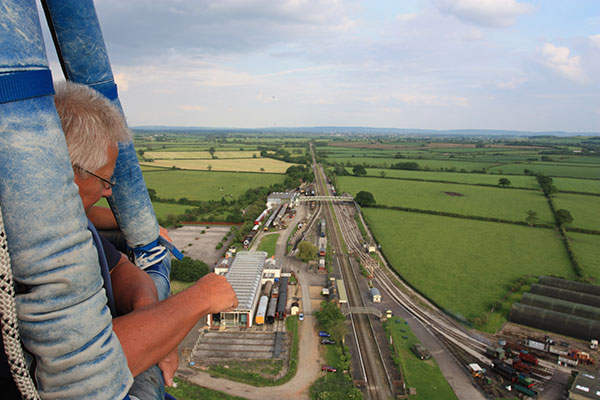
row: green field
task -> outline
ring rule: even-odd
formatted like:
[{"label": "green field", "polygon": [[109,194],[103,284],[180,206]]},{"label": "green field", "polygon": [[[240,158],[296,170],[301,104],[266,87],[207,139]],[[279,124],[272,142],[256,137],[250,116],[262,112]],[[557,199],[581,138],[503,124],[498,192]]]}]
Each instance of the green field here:
[{"label": "green field", "polygon": [[585,272],[593,279],[595,284],[600,284],[600,235],[594,235],[572,232],[568,232],[568,236],[573,246],[580,265]]},{"label": "green field", "polygon": [[382,205],[439,211],[484,217],[492,217],[515,221],[524,221],[528,210],[536,210],[539,219],[538,223],[553,224],[554,218],[544,196],[541,191],[537,191],[441,183],[410,181],[374,178],[338,177],[339,192],[349,192],[354,196],[360,191],[367,191],[372,193],[377,203]]},{"label": "green field", "polygon": [[552,179],[554,184],[557,187],[559,191],[571,191],[589,193],[593,193],[600,194],[600,180],[582,179],[564,178],[556,177]]},{"label": "green field", "polygon": [[[188,205],[184,205],[165,203],[154,202],[152,203],[157,219],[165,220],[169,215],[179,215],[183,214],[188,209],[193,208]],[[105,207],[109,208],[108,202],[105,198],[101,198],[96,204],[98,206]]]},{"label": "green field", "polygon": [[587,166],[563,165],[556,163],[529,163],[509,164],[490,168],[489,172],[498,174],[501,169],[503,173],[522,174],[526,168],[533,173],[541,173],[548,176],[555,177],[591,178],[596,179],[600,179],[600,166]]},{"label": "green field", "polygon": [[414,344],[419,342],[409,327],[401,317],[393,317],[392,319],[384,323],[384,328],[388,335],[393,337],[393,347],[395,363],[400,367],[404,377],[406,386],[416,388],[416,394],[408,397],[409,399],[420,400],[418,399],[427,400],[433,399],[438,400],[451,400],[457,398],[452,389],[444,377],[434,359],[425,360],[421,360],[417,358],[410,348]]},{"label": "green field", "polygon": [[[145,158],[160,159],[212,159],[211,154],[207,151],[172,151],[147,151],[144,155]],[[219,159],[230,159],[253,158],[253,156],[259,157],[261,152],[255,151],[228,151],[218,150],[214,155]]]},{"label": "green field", "polygon": [[[497,185],[500,178],[505,177],[512,181],[510,186],[515,187],[535,189],[539,189],[540,187],[535,177],[524,175],[500,175],[473,173],[442,172],[436,171],[414,171],[391,169],[366,168],[367,176],[380,177],[382,172],[385,174],[385,177],[394,178],[415,179],[424,180],[439,181],[454,182],[470,184],[476,184]],[[349,173],[352,174],[352,168],[346,168]],[[600,191],[600,180],[598,184]]]},{"label": "green field", "polygon": [[224,393],[205,388],[188,382],[182,379],[176,378],[173,380],[177,383],[177,387],[167,387],[166,392],[179,399],[186,400],[245,400],[242,397],[230,396]]},{"label": "green field", "polygon": [[573,218],[573,222],[567,225],[569,226],[595,230],[600,230],[600,197],[596,196],[562,193],[557,193],[554,197],[554,204],[556,209],[565,209],[569,211]]},{"label": "green field", "polygon": [[158,197],[179,199],[183,197],[193,200],[219,200],[223,197],[236,199],[249,189],[283,182],[285,177],[281,174],[247,173],[195,171],[164,169],[163,170],[143,172],[147,187],[156,190]]},{"label": "green field", "polygon": [[452,314],[472,320],[487,313],[493,304],[505,295],[514,281],[522,276],[557,275],[573,280],[575,276],[563,244],[558,233],[554,230],[420,214],[378,209],[366,208],[364,212],[369,224],[385,255],[397,272],[414,287]]},{"label": "green field", "polygon": [[[476,162],[445,159],[434,160],[430,159],[421,159],[417,158],[409,159],[382,158],[346,157],[334,158],[328,158],[326,162],[330,163],[334,161],[339,163],[355,165],[357,164],[375,166],[386,168],[394,164],[401,162],[416,162],[421,170],[436,170],[447,169],[459,171],[462,169],[469,172],[473,170],[480,170],[488,168],[494,165],[494,163],[486,162]],[[521,174],[522,170],[517,173]]]},{"label": "green field", "polygon": [[267,257],[270,257],[274,255],[276,250],[276,243],[280,236],[280,234],[269,234],[263,236],[260,243],[258,248],[257,251],[263,251],[267,252]]}]

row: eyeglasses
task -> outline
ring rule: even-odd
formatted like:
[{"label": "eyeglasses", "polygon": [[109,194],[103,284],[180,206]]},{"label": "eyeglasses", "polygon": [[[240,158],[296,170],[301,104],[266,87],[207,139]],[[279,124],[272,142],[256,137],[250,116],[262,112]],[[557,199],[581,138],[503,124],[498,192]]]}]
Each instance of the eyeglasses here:
[{"label": "eyeglasses", "polygon": [[91,175],[97,178],[101,181],[103,186],[105,190],[108,190],[112,188],[116,183],[112,177],[110,181],[95,174],[77,165],[74,165],[74,166]]}]

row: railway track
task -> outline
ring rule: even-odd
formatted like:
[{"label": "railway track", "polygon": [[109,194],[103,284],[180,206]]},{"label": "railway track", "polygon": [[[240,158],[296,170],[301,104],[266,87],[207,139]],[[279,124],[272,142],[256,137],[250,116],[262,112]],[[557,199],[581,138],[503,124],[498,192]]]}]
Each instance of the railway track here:
[{"label": "railway track", "polygon": [[[356,341],[358,354],[365,386],[367,397],[373,400],[393,398],[393,389],[391,380],[385,365],[381,351],[377,342],[371,320],[368,315],[360,314],[350,316],[351,326]],[[328,238],[337,255],[336,259],[344,281],[348,297],[348,306],[364,307],[365,303],[362,297],[358,283],[358,278],[355,271],[350,264],[348,257],[342,252],[343,246],[338,235],[334,234]],[[316,190],[322,194],[329,195],[327,188],[323,181],[323,171],[315,165]],[[322,210],[326,217],[327,223],[330,227],[330,232],[335,231],[334,219],[326,205]],[[338,222],[341,220],[336,216]]]}]

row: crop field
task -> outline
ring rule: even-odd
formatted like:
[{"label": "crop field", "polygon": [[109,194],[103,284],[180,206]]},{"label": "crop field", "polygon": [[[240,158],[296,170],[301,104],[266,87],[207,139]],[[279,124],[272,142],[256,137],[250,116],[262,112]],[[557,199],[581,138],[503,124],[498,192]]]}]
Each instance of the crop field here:
[{"label": "crop field", "polygon": [[555,275],[574,280],[575,276],[560,236],[554,230],[420,214],[368,208],[363,210],[371,227],[387,258],[395,270],[416,288],[451,313],[471,320],[486,313],[494,303],[502,298],[516,279],[524,276]]},{"label": "crop field", "polygon": [[536,191],[455,184],[409,181],[374,178],[338,177],[339,192],[349,192],[354,196],[360,191],[367,191],[372,193],[377,203],[382,205],[448,212],[475,216],[499,218],[514,221],[524,221],[528,210],[533,210],[537,212],[539,223],[549,224],[554,222],[553,216],[544,196],[541,191]]},{"label": "crop field", "polygon": [[[207,151],[147,151],[144,155],[145,158],[149,158],[157,160],[160,159],[212,159],[211,154]],[[218,159],[234,159],[259,157],[261,152],[255,151],[220,151],[216,150],[215,155]]]},{"label": "crop field", "polygon": [[488,172],[499,173],[500,169],[503,173],[522,174],[525,169],[527,169],[533,173],[541,173],[548,176],[555,177],[589,178],[596,179],[600,179],[600,166],[578,166],[574,165],[544,164],[532,162],[532,163],[508,164],[490,168]]},{"label": "crop field", "polygon": [[557,187],[559,191],[571,191],[600,194],[600,179],[596,180],[588,179],[583,179],[563,178],[557,177],[553,179],[553,184]]},{"label": "crop field", "polygon": [[600,235],[595,235],[572,232],[568,232],[568,236],[574,248],[580,265],[585,272],[593,279],[595,284],[600,284]]},{"label": "crop field", "polygon": [[193,200],[219,200],[223,197],[236,199],[249,189],[283,182],[285,175],[278,174],[256,173],[241,173],[210,171],[164,170],[144,172],[144,177],[147,187],[155,190],[158,197],[178,199],[183,197]]},{"label": "crop field", "polygon": [[554,197],[555,209],[565,209],[569,211],[573,218],[573,222],[568,225],[570,226],[596,230],[600,230],[600,196],[583,195],[562,193],[557,193]]},{"label": "crop field", "polygon": [[[386,175],[384,177],[395,178],[413,179],[437,181],[455,182],[469,184],[475,184],[498,185],[498,180],[503,177],[508,178],[511,182],[510,186],[515,187],[535,189],[541,189],[535,177],[524,175],[511,175],[509,176],[501,175],[470,173],[443,172],[437,171],[415,171],[388,169],[366,168],[367,176],[380,177],[382,172]],[[351,175],[352,173],[352,168],[345,168]],[[600,189],[600,180],[599,182],[599,191]]]},{"label": "crop field", "polygon": [[269,158],[250,159],[220,159],[198,160],[157,160],[151,163],[142,162],[141,165],[152,165],[172,168],[173,167],[190,170],[208,170],[209,165],[213,171],[255,172],[279,173],[283,174],[291,166],[296,164],[289,163]]}]

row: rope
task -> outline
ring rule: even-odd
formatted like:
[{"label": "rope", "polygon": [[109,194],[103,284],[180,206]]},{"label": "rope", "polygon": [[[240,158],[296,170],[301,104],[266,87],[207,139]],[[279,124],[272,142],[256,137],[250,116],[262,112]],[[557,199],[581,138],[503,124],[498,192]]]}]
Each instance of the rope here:
[{"label": "rope", "polygon": [[40,399],[26,363],[21,345],[16,314],[16,307],[12,273],[8,248],[3,222],[2,214],[0,208],[0,318],[3,343],[9,366],[15,383],[23,398],[27,400],[32,399]]}]

